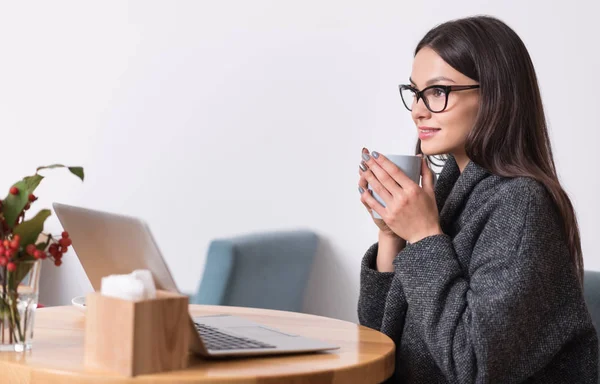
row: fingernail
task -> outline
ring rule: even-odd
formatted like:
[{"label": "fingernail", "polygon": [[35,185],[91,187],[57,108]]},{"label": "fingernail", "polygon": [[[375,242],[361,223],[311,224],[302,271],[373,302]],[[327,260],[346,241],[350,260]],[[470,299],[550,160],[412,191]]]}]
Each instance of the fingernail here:
[{"label": "fingernail", "polygon": [[367,169],[366,164],[363,162],[362,161],[360,165],[359,163],[359,167],[364,173]]},{"label": "fingernail", "polygon": [[367,153],[363,153],[362,156],[362,158],[366,161],[367,161],[371,158],[370,157]]},{"label": "fingernail", "polygon": [[375,151],[374,151],[371,153],[374,158],[377,159],[379,157],[379,153]]},{"label": "fingernail", "polygon": [[363,188],[359,186],[358,189],[360,194],[364,193],[364,189]]},{"label": "fingernail", "polygon": [[363,147],[362,149],[362,153],[368,153],[369,152],[367,148]]}]

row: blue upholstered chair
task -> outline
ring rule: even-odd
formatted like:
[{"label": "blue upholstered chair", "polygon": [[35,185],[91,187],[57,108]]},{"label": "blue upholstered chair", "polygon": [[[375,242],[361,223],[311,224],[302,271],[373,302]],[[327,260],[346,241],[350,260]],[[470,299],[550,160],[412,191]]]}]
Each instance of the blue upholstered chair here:
[{"label": "blue upholstered chair", "polygon": [[[598,333],[600,333],[600,272],[585,270],[584,273],[584,294],[585,300],[591,315],[593,323]],[[599,362],[599,368],[600,366],[600,360]],[[600,377],[599,382],[600,384]]]},{"label": "blue upholstered chair", "polygon": [[288,231],[257,233],[230,238],[216,239],[210,243],[207,254],[204,272],[196,295],[189,299],[192,304],[200,304],[237,306],[272,309],[301,312],[304,294],[318,244],[318,236],[309,230]]}]

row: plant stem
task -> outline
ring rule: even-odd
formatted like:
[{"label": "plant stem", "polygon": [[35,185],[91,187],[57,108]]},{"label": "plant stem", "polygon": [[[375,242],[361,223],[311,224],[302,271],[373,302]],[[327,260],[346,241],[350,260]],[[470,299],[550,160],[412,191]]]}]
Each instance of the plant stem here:
[{"label": "plant stem", "polygon": [[5,340],[4,330],[7,305],[6,301],[7,279],[7,268],[3,266],[2,271],[2,279],[3,279],[2,283],[3,287],[2,300],[2,314],[0,315],[2,319],[2,344],[4,344]]},{"label": "plant stem", "polygon": [[25,307],[24,318],[24,325],[23,323],[24,328],[24,332],[22,338],[22,343],[25,344],[27,336],[27,328],[28,330],[27,322],[28,318],[29,306],[30,304],[28,299],[27,306]]},{"label": "plant stem", "polygon": [[[10,302],[7,306],[10,312],[9,329],[9,338],[11,344],[22,341],[23,337],[20,325],[19,317],[17,309],[17,304],[19,299],[18,286],[18,282],[16,282],[13,274],[6,270],[5,267],[6,275],[5,273],[6,278],[5,279],[6,285],[9,291],[8,296]],[[15,332],[15,327],[18,334],[18,336]],[[4,293],[6,296],[6,289]]]},{"label": "plant stem", "polygon": [[[15,340],[16,338],[18,343],[23,341],[23,337],[20,325],[18,314],[16,310],[18,298],[18,293],[15,292],[14,299],[12,300],[11,311],[11,315],[13,328],[16,325],[19,337],[18,340],[15,334]],[[13,331],[14,333],[14,328]]]},{"label": "plant stem", "polygon": [[51,234],[48,234],[47,240],[45,244],[43,249],[46,250],[51,242],[51,241],[53,238]]}]

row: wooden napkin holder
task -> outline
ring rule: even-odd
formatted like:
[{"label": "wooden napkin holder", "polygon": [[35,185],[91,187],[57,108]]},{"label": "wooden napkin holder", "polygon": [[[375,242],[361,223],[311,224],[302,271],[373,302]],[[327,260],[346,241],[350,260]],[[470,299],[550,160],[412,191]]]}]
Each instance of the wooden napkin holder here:
[{"label": "wooden napkin holder", "polygon": [[102,295],[98,292],[88,294],[86,298],[86,307],[84,360],[85,368],[111,371],[128,377],[182,369],[188,366],[190,332],[188,307],[189,301],[187,296],[158,290],[155,299],[133,301]]}]

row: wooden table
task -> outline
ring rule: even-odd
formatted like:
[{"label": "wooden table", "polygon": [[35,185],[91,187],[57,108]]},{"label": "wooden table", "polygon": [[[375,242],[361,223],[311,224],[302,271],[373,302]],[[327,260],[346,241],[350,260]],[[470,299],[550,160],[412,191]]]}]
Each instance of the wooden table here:
[{"label": "wooden table", "polygon": [[151,375],[138,376],[132,379],[104,372],[86,370],[83,365],[83,349],[85,313],[73,306],[41,308],[36,311],[33,346],[32,350],[24,353],[0,352],[0,383],[82,384],[93,383],[235,383],[301,384],[306,383],[380,383],[393,374],[395,346],[392,340],[381,333],[352,323],[324,317],[288,312],[235,307],[190,305],[191,316],[221,313],[234,314],[293,333],[326,341],[341,346],[338,350],[313,354],[235,359],[220,361],[211,361],[192,356],[188,369]]}]

